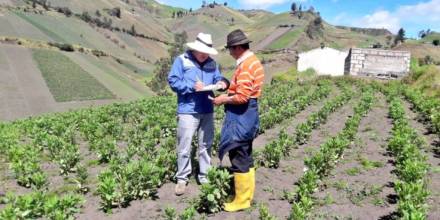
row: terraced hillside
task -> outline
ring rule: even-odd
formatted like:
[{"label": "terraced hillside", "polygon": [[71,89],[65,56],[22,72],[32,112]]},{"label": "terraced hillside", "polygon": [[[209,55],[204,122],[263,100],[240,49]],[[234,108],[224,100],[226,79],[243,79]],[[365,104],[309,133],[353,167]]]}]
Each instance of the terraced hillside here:
[{"label": "terraced hillside", "polygon": [[[253,41],[252,47],[257,51],[276,51],[287,49],[298,52],[316,47],[323,42],[340,49],[348,48],[354,45],[365,47],[379,41],[385,45],[385,36],[371,35],[337,27],[324,23],[322,35],[315,38],[308,35],[306,30],[317,17],[315,13],[304,12],[301,16],[286,13],[276,14],[255,10],[237,10],[221,5],[196,9],[190,11],[161,4],[153,0],[143,1],[102,0],[92,1],[70,0],[54,0],[47,4],[23,0],[10,0],[0,2],[0,44],[20,50],[52,50],[68,57],[67,62],[72,62],[78,71],[84,72],[83,76],[91,76],[113,95],[100,96],[99,89],[88,91],[87,99],[104,98],[109,102],[120,100],[131,100],[147,96],[154,95],[144,83],[152,78],[156,60],[169,55],[167,51],[174,40],[174,34],[186,31],[191,41],[199,32],[212,33],[215,46],[221,52],[216,58],[225,70],[225,75],[229,75],[235,63],[223,47],[227,33],[238,28],[245,30]],[[294,62],[292,54],[283,55],[276,52],[267,55],[257,54],[266,60],[268,83],[274,73],[290,69]],[[57,61],[48,59],[44,65],[39,65],[35,68],[27,68],[28,74],[39,74],[43,73],[42,77],[48,76],[41,70],[48,66],[57,66]],[[85,105],[84,98],[70,95],[70,99],[58,99],[56,94],[51,93],[53,99],[59,101],[75,101],[78,107]],[[26,114],[17,114],[16,118],[45,112],[41,111],[30,111]],[[49,85],[40,84],[42,90],[54,91]],[[35,57],[27,55],[28,63],[36,63]],[[0,116],[1,119],[10,119],[12,116]],[[58,101],[55,106],[67,104]],[[16,91],[22,81],[17,81]],[[59,109],[47,107],[47,111]],[[19,98],[20,105],[26,105]]]}]

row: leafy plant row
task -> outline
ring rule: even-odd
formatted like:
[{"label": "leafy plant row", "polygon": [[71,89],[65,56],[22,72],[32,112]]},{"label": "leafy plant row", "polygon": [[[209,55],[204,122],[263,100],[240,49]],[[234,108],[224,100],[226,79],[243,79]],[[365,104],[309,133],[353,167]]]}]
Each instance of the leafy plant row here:
[{"label": "leafy plant row", "polygon": [[10,168],[12,169],[14,176],[17,181],[19,185],[27,188],[44,189],[47,185],[47,177],[41,168],[40,165],[41,150],[30,145],[20,143],[19,140],[20,136],[18,130],[13,126],[6,126],[0,130],[0,145],[1,153],[7,156],[7,158],[10,163]]},{"label": "leafy plant row", "polygon": [[[53,162],[57,163],[61,174],[65,176],[75,172],[78,189],[82,194],[89,190],[86,184],[88,176],[87,169],[81,165],[81,157],[79,148],[80,142],[86,142],[92,152],[96,153],[100,163],[108,163],[111,168],[100,176],[100,183],[104,183],[100,195],[106,210],[116,206],[122,206],[134,199],[153,197],[157,188],[166,180],[170,180],[175,169],[175,114],[176,102],[174,97],[156,97],[156,98],[120,104],[116,104],[100,107],[47,115],[18,121],[8,124],[0,124],[1,132],[0,151],[5,154],[13,169],[15,178],[20,185],[42,190],[48,186],[48,177],[40,167],[41,159],[47,156]],[[265,88],[266,96],[261,101],[261,109],[272,109],[283,117],[287,117],[292,111],[285,108],[287,102],[301,102],[303,96],[313,87],[320,87],[331,82],[321,82],[314,81],[302,88],[293,84],[275,84]],[[127,187],[124,181],[132,181],[130,175],[144,177],[146,173],[152,173],[149,177],[160,179],[147,186],[135,183]],[[261,123],[270,125],[271,117],[263,117]],[[108,189],[113,189],[114,196],[107,196],[113,194]],[[321,88],[319,97],[324,94]],[[274,95],[279,98],[273,100]],[[215,112],[222,112],[217,108]],[[149,170],[142,169],[149,166]],[[145,190],[149,193],[139,192]],[[155,168],[166,168],[164,170]]]},{"label": "leafy plant row", "polygon": [[289,219],[306,219],[309,215],[313,207],[314,203],[312,195],[317,189],[322,178],[328,175],[331,170],[335,167],[337,162],[342,156],[344,151],[350,144],[353,140],[357,132],[361,120],[370,110],[375,99],[374,94],[374,90],[370,88],[363,92],[360,103],[354,107],[354,115],[346,121],[344,129],[336,136],[331,138],[322,145],[320,146],[320,150],[309,158],[306,158],[304,162],[307,169],[302,177],[298,180],[298,187],[295,193],[295,197],[292,206],[291,214],[290,214]]},{"label": "leafy plant row", "polygon": [[116,207],[126,207],[132,201],[138,199],[155,198],[157,193],[158,188],[173,177],[176,169],[177,157],[174,152],[175,142],[173,138],[159,148],[149,154],[145,154],[140,158],[136,160],[132,160],[128,154],[117,155],[110,160],[110,167],[106,170],[100,173],[98,178],[99,180],[96,194],[100,195],[102,208],[106,212],[111,213],[112,209]]},{"label": "leafy plant row", "polygon": [[[265,167],[272,168],[277,168],[282,157],[288,155],[292,147],[299,145],[305,144],[310,137],[312,131],[327,121],[329,115],[334,112],[341,107],[346,103],[352,98],[352,91],[345,86],[342,86],[343,90],[343,93],[335,98],[330,100],[326,102],[322,108],[317,112],[309,116],[307,120],[303,123],[297,126],[294,134],[290,135],[283,129],[280,133],[277,139],[273,141],[266,145],[262,151],[256,153],[257,157],[257,163]],[[327,89],[323,89],[324,92]]]},{"label": "leafy plant row", "polygon": [[12,194],[8,194],[4,197],[0,199],[0,203],[7,205],[0,213],[0,219],[35,219],[42,218],[54,220],[67,220],[74,219],[74,215],[80,212],[80,208],[84,201],[81,197],[73,194],[67,195],[61,198],[55,195],[51,195],[40,191],[27,194],[26,195],[16,196]]},{"label": "leafy plant row", "polygon": [[425,95],[419,90],[413,89],[408,86],[404,86],[403,91],[404,96],[405,95],[406,99],[410,101],[414,106],[417,111],[421,113],[425,121],[432,126],[431,130],[435,132],[440,136],[440,100],[435,97],[429,97]]},{"label": "leafy plant row", "polygon": [[388,146],[388,150],[394,155],[396,167],[396,173],[399,179],[395,181],[394,187],[398,197],[398,212],[401,218],[410,220],[419,219],[426,219],[428,209],[427,200],[429,193],[427,186],[427,173],[429,169],[429,165],[426,157],[419,148],[425,145],[424,141],[410,125],[406,117],[406,113],[397,92],[391,89],[387,94],[390,105],[389,110],[390,116],[393,120],[392,138],[390,140]]},{"label": "leafy plant row", "polygon": [[271,128],[285,119],[293,116],[297,112],[295,107],[303,98],[308,96],[311,86],[298,87],[291,83],[288,84],[279,87],[278,89],[277,87],[278,93],[272,92],[264,95],[272,96],[269,98],[265,98],[260,101],[260,109],[261,113],[260,118],[261,118],[260,133],[264,133],[264,131]]}]

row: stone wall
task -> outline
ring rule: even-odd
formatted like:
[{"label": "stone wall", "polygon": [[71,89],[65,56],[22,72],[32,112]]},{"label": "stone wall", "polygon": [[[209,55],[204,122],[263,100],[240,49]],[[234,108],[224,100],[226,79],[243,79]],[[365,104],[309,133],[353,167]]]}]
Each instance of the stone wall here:
[{"label": "stone wall", "polygon": [[408,74],[410,70],[410,52],[404,51],[381,50],[375,49],[364,49],[354,48],[350,50],[349,56],[346,60],[345,70],[346,74],[362,76],[387,77],[395,78],[399,78],[404,76]]}]

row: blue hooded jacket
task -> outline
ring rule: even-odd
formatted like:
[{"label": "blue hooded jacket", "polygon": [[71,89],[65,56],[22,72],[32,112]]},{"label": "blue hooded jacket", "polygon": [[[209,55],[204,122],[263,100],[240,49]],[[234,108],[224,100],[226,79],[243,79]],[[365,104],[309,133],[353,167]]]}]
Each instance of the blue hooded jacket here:
[{"label": "blue hooded jacket", "polygon": [[213,113],[214,108],[212,101],[207,97],[214,96],[213,91],[205,92],[196,92],[194,88],[195,83],[199,80],[203,82],[204,85],[208,85],[215,84],[220,81],[225,80],[227,81],[220,73],[217,63],[210,57],[200,66],[196,59],[189,50],[183,54],[176,58],[169,74],[168,79],[169,84],[172,90],[177,93],[178,105],[177,114],[204,114]]}]

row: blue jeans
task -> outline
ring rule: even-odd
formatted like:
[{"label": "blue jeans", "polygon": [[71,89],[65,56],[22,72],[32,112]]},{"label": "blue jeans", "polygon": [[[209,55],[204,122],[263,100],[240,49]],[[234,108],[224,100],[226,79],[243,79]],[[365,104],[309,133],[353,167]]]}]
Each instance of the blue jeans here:
[{"label": "blue jeans", "polygon": [[211,166],[211,149],[214,138],[214,117],[213,112],[209,114],[178,114],[177,144],[178,168],[176,176],[178,182],[188,182],[188,176],[192,173],[191,160],[191,146],[194,134],[198,132],[198,145],[199,167],[198,181],[202,183],[206,183],[207,179],[206,177],[208,170]]}]

